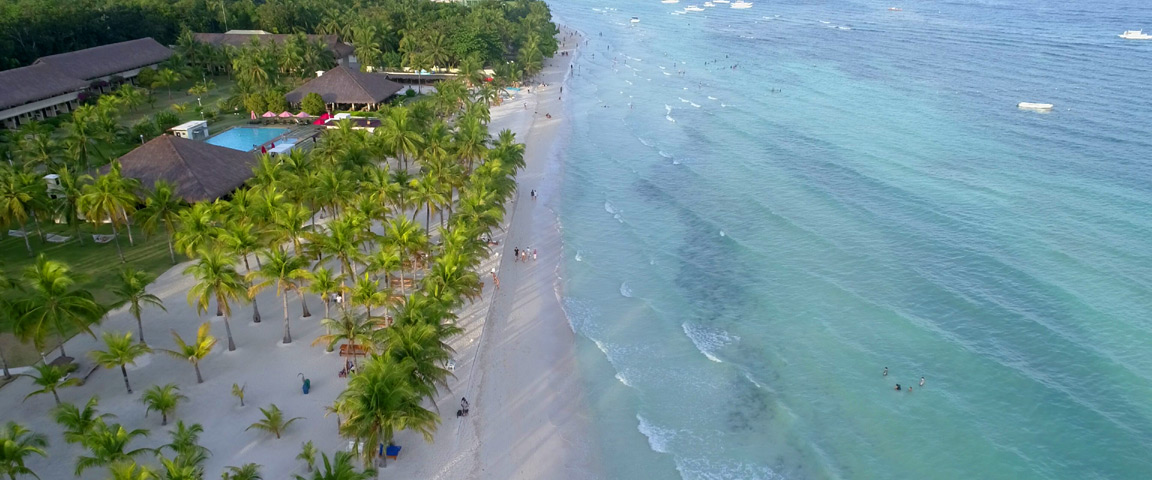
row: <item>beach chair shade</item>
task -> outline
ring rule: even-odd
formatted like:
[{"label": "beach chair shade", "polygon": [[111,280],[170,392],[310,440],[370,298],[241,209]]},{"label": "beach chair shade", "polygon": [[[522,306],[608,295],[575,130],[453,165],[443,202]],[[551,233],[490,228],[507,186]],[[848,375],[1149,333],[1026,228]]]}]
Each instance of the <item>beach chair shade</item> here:
[{"label": "beach chair shade", "polygon": [[307,118],[312,116],[306,112],[301,112],[295,115],[295,116],[299,118]]},{"label": "beach chair shade", "polygon": [[262,116],[262,117],[267,118],[273,118],[277,116],[278,115],[270,111],[266,111]]},{"label": "beach chair shade", "polygon": [[287,118],[294,117],[292,116],[294,115],[287,111],[282,111],[278,116],[282,118]]}]

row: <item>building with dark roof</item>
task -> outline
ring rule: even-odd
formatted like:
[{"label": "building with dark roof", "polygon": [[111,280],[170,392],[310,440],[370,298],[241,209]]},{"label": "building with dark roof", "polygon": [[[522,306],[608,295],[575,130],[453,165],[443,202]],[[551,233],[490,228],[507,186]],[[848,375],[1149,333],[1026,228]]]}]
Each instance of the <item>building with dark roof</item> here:
[{"label": "building with dark roof", "polygon": [[[195,33],[193,37],[197,42],[218,47],[231,46],[229,47],[243,48],[249,45],[254,38],[263,43],[270,42],[279,45],[294,35],[288,34],[274,34],[259,30],[231,30],[225,33]],[[323,43],[339,65],[348,65],[356,63],[353,46],[340,41],[338,35],[324,35],[306,34],[305,37],[310,41]]]},{"label": "building with dark roof", "polygon": [[285,95],[288,104],[299,105],[308,93],[318,93],[330,109],[374,109],[390,97],[403,89],[403,86],[388,79],[384,74],[359,72],[344,66],[337,66]]},{"label": "building with dark roof", "polygon": [[[253,168],[256,163],[256,157],[253,153],[240,151],[203,142],[167,135],[161,135],[119,158],[122,176],[138,179],[144,188],[151,188],[155,181],[162,179],[173,184],[176,195],[188,202],[210,201],[228,195],[253,176]],[[106,173],[110,167],[105,166],[100,173]]]},{"label": "building with dark roof", "polygon": [[152,68],[171,57],[174,52],[150,38],[145,38],[38,58],[32,65],[0,72],[0,124],[7,128],[14,129],[26,123],[73,111],[79,104],[79,95],[95,82],[107,82],[115,77],[130,82],[144,68]]}]

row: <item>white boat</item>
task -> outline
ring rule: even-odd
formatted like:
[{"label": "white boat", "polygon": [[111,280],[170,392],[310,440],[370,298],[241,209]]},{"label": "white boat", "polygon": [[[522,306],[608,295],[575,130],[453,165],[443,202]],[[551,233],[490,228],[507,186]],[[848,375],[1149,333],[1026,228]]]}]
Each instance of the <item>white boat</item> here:
[{"label": "white boat", "polygon": [[1147,40],[1152,39],[1152,34],[1145,34],[1140,30],[1129,30],[1118,36],[1121,38],[1133,40]]},{"label": "white boat", "polygon": [[1053,104],[1045,103],[1021,102],[1016,105],[1020,109],[1042,111],[1047,111],[1053,109]]},{"label": "white boat", "polygon": [[672,15],[684,15],[686,12],[682,10],[679,10],[671,12]]},{"label": "white boat", "polygon": [[753,2],[747,2],[743,0],[738,0],[731,3],[729,7],[736,9],[747,9],[753,6]]},{"label": "white boat", "polygon": [[690,6],[684,8],[685,11],[694,12],[700,12],[704,11],[704,9],[695,5],[690,5]]},{"label": "white boat", "polygon": [[728,4],[731,2],[728,0],[713,0],[713,2],[711,3],[718,4]]},{"label": "white boat", "polygon": [[715,7],[715,4],[712,2],[708,1],[703,4],[704,7]]},{"label": "white boat", "polygon": [[672,4],[679,3],[679,0],[662,0],[661,3],[668,4]]},{"label": "white boat", "polygon": [[640,21],[638,17],[634,16],[632,17],[631,18],[630,23],[640,23]]}]

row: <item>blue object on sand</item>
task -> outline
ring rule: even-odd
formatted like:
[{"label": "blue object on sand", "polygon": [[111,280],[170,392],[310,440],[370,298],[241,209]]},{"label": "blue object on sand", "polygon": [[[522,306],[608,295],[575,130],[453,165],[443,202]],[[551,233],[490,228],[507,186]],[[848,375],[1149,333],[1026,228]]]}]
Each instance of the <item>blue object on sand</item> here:
[{"label": "blue object on sand", "polygon": [[310,390],[310,379],[305,379],[302,388],[303,394],[308,394]]},{"label": "blue object on sand", "polygon": [[386,456],[390,458],[396,459],[402,447],[394,445],[391,445],[386,448]]}]

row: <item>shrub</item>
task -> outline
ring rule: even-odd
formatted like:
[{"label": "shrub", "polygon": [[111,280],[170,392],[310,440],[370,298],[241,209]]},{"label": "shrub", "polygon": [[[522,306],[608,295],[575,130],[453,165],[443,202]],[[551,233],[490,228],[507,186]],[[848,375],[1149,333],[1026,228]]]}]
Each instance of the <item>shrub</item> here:
[{"label": "shrub", "polygon": [[324,113],[327,108],[323,98],[318,94],[314,92],[308,94],[302,99],[301,106],[302,110],[311,115],[318,116]]},{"label": "shrub", "polygon": [[268,109],[264,108],[267,106],[265,99],[262,95],[254,94],[249,96],[243,101],[245,109],[255,112],[257,116],[259,116]]},{"label": "shrub", "polygon": [[158,111],[153,117],[153,118],[158,129],[161,133],[181,123],[178,115],[172,111]]},{"label": "shrub", "polygon": [[153,119],[149,118],[144,118],[132,125],[130,131],[134,140],[139,138],[142,134],[146,142],[147,141],[159,135],[159,131]]},{"label": "shrub", "polygon": [[270,90],[264,93],[267,110],[277,113],[288,110],[288,105],[283,93],[277,90]]}]

